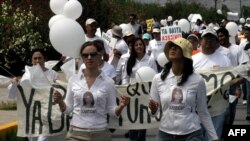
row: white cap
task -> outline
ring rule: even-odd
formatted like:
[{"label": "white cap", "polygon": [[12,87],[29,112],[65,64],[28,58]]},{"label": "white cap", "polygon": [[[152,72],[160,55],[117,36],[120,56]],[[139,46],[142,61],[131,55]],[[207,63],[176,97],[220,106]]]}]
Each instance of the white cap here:
[{"label": "white cap", "polygon": [[92,18],[90,18],[86,20],[85,24],[86,26],[95,22],[96,22],[96,20]]},{"label": "white cap", "polygon": [[215,35],[213,36],[218,37],[216,31],[212,28],[209,28],[205,29],[202,33],[201,37],[203,38],[205,35],[210,34]]},{"label": "white cap", "polygon": [[153,33],[160,33],[160,29],[158,28],[154,28],[152,32]]}]

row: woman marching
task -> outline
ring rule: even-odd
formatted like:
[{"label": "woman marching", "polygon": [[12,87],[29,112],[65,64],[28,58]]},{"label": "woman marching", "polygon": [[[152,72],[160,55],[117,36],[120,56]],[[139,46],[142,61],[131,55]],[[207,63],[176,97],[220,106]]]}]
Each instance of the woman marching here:
[{"label": "woman marching", "polygon": [[[163,114],[160,123],[159,131],[157,137],[157,141],[203,141],[204,139],[201,128],[201,124],[203,124],[209,134],[211,140],[218,140],[218,138],[214,128],[207,108],[206,89],[205,83],[202,77],[194,72],[191,58],[192,52],[192,44],[187,40],[183,38],[178,38],[173,41],[169,41],[165,46],[164,52],[167,57],[169,61],[164,67],[163,71],[155,76],[153,80],[150,93],[151,99],[149,102],[149,108],[152,115],[156,115],[161,107]],[[175,94],[178,88],[178,95]],[[177,98],[180,101],[176,101]]]},{"label": "woman marching", "polygon": [[63,113],[70,114],[72,111],[72,117],[67,137],[68,141],[111,141],[111,135],[107,128],[108,125],[107,120],[107,113],[111,116],[119,116],[124,108],[129,102],[129,98],[124,96],[122,97],[118,106],[116,102],[116,91],[113,80],[104,74],[99,68],[99,64],[102,56],[101,51],[103,47],[97,39],[93,41],[89,41],[83,44],[80,51],[81,56],[83,61],[85,65],[85,69],[83,69],[81,74],[76,74],[71,77],[68,82],[66,97],[65,101],[63,101],[62,96],[59,92],[54,93],[54,100],[58,103],[60,108]]}]

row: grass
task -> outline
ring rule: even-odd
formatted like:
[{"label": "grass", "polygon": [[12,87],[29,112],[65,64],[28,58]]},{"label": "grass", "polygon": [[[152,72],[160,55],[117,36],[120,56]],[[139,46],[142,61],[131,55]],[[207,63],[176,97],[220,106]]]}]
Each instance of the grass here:
[{"label": "grass", "polygon": [[3,100],[0,104],[0,110],[17,110],[17,106],[16,101],[9,101],[3,102]]}]

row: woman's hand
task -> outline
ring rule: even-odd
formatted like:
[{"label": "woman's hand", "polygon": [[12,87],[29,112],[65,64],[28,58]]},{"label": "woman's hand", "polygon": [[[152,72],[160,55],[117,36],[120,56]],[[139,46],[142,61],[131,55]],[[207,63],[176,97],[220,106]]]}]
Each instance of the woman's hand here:
[{"label": "woman's hand", "polygon": [[116,115],[119,116],[120,116],[121,113],[124,107],[127,106],[130,101],[130,98],[126,96],[121,96],[121,98],[119,106],[118,105],[115,111]]},{"label": "woman's hand", "polygon": [[63,100],[62,95],[57,91],[55,91],[55,93],[53,95],[54,102],[59,104],[60,109],[63,113],[66,109],[66,105]]},{"label": "woman's hand", "polygon": [[155,114],[158,109],[159,105],[158,103],[151,99],[150,100],[148,106],[150,109],[153,115],[154,114]]},{"label": "woman's hand", "polygon": [[53,98],[55,103],[60,103],[58,102],[62,101],[62,95],[57,91],[55,91],[54,95],[53,93]]},{"label": "woman's hand", "polygon": [[126,96],[121,96],[120,105],[120,106],[124,107],[127,106],[130,101],[130,98]]}]

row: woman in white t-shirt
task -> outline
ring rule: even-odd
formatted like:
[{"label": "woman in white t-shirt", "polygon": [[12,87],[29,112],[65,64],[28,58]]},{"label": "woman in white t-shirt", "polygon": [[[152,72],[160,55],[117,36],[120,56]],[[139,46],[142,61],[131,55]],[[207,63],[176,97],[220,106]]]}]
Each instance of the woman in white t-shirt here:
[{"label": "woman in white t-shirt", "polygon": [[162,108],[162,115],[160,123],[159,130],[157,137],[157,141],[170,141],[175,140],[182,141],[180,140],[191,141],[195,140],[199,141],[203,141],[204,139],[203,133],[201,127],[201,122],[205,128],[208,132],[211,140],[218,140],[212,121],[207,108],[206,89],[205,83],[202,77],[198,74],[194,73],[191,56],[192,56],[192,44],[187,40],[183,38],[178,38],[173,41],[169,41],[166,45],[164,51],[169,61],[164,67],[163,71],[155,76],[152,82],[150,93],[151,100],[149,102],[149,107],[151,115],[156,115]]},{"label": "woman in white t-shirt", "polygon": [[[154,60],[150,58],[146,52],[146,47],[143,41],[143,39],[136,37],[133,42],[132,45],[131,52],[130,50],[130,55],[126,63],[125,68],[125,73],[122,73],[122,84],[127,84],[136,83],[136,73],[138,69],[144,66],[148,66],[155,70],[157,73],[157,68],[156,64]],[[140,130],[130,130],[129,133],[129,137],[131,141],[135,140],[144,141],[146,140],[146,129],[142,129]]]},{"label": "woman in white t-shirt", "polygon": [[[110,133],[107,128],[108,124],[107,119],[107,115],[114,116],[120,116],[123,109],[129,102],[129,98],[122,95],[119,105],[117,105],[116,100],[116,91],[113,80],[109,77],[104,74],[99,68],[99,64],[102,56],[101,51],[103,47],[97,40],[85,42],[81,47],[80,52],[82,59],[85,65],[85,69],[82,70],[82,74],[75,74],[69,79],[67,89],[65,101],[62,99],[62,95],[58,92],[55,92],[53,97],[55,102],[60,106],[61,111],[67,114],[72,114],[72,118],[70,122],[70,126],[67,137],[67,140],[82,141],[82,140],[89,141],[97,141],[101,140],[110,141],[112,140]],[[87,105],[87,98],[89,103],[91,103]]]}]

